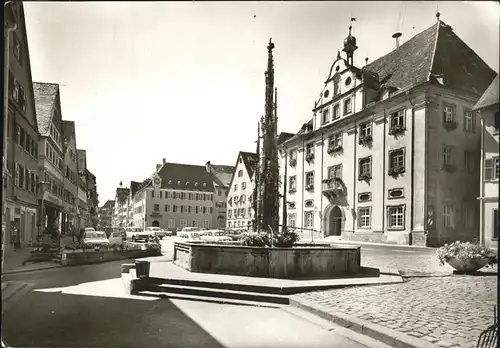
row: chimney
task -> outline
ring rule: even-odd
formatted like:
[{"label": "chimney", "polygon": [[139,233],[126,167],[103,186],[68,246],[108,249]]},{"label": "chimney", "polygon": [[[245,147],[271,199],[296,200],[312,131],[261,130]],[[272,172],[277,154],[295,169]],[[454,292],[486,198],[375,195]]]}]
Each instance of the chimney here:
[{"label": "chimney", "polygon": [[365,65],[369,64],[368,63],[369,58],[367,56],[365,59]]},{"label": "chimney", "polygon": [[396,42],[396,49],[400,48],[399,47],[399,37],[403,36],[402,35],[402,33],[398,32],[394,34],[393,33],[392,37],[395,38]]},{"label": "chimney", "polygon": [[166,158],[163,158],[162,160],[162,164],[165,165],[166,163]]},{"label": "chimney", "polygon": [[210,161],[207,161],[205,167],[206,165],[206,170],[209,174],[211,172],[210,169]]},{"label": "chimney", "polygon": [[156,171],[159,171],[161,167],[161,164],[157,164],[156,167]]}]

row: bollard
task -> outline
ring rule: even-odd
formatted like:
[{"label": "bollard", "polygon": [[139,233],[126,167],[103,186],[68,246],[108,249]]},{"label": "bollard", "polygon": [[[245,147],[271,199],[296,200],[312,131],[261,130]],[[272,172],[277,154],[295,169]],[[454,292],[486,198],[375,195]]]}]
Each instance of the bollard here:
[{"label": "bollard", "polygon": [[143,261],[135,260],[136,272],[137,279],[138,278],[145,278],[149,277],[150,269],[150,262],[148,261]]}]

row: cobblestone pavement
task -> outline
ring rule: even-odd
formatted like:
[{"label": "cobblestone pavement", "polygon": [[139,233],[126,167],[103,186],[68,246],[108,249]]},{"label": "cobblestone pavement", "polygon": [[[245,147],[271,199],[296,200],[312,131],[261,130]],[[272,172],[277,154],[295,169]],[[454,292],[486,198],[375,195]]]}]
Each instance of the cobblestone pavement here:
[{"label": "cobblestone pavement", "polygon": [[452,274],[453,268],[447,264],[443,266],[440,265],[435,252],[424,254],[408,253],[380,255],[371,254],[362,250],[361,255],[361,265],[369,267],[378,267],[395,268],[401,271],[402,275],[408,275],[412,276],[417,275],[443,275]]},{"label": "cobblestone pavement", "polygon": [[371,287],[358,287],[317,291],[300,294],[299,296],[319,304],[328,312],[334,313],[339,312],[356,316],[361,319],[416,337],[432,342],[440,347],[467,348],[475,348],[481,332],[493,323],[493,306],[497,304],[497,276],[463,276],[456,275],[449,277],[409,278],[403,284],[383,285]]}]

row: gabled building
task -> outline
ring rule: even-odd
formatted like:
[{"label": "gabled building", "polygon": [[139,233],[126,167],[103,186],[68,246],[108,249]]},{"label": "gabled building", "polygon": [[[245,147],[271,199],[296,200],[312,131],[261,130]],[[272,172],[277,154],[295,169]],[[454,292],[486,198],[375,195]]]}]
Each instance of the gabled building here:
[{"label": "gabled building", "polygon": [[75,232],[79,230],[79,225],[77,213],[78,188],[79,184],[77,153],[75,123],[71,121],[62,120],[64,163],[63,201],[64,211],[66,218],[62,224],[62,233],[67,234],[75,234]]},{"label": "gabled building", "polygon": [[500,169],[499,148],[499,135],[500,121],[499,98],[499,74],[495,79],[481,97],[474,107],[474,111],[478,111],[480,120],[481,149],[480,166],[481,170],[480,179],[480,193],[479,197],[480,205],[480,239],[481,243],[493,249],[498,249],[498,237],[500,229],[500,225],[498,209]]},{"label": "gabled building", "polygon": [[212,165],[209,160],[206,164],[207,172],[211,173],[213,178],[214,193],[213,210],[214,212],[211,225],[214,228],[224,229],[226,226],[227,204],[227,197],[229,190],[231,179],[234,173],[235,168],[231,166],[219,165]]},{"label": "gabled building", "polygon": [[62,222],[67,220],[65,209],[64,181],[65,177],[62,113],[60,99],[59,85],[54,83],[33,82],[33,86],[38,127],[40,135],[38,146],[39,158],[39,176],[45,183],[43,193],[44,198],[42,226],[43,233],[54,235],[58,230],[62,231],[63,227]]},{"label": "gabled building", "polygon": [[98,204],[99,202],[98,198],[96,178],[94,174],[88,170],[88,167],[85,171],[85,175],[87,194],[88,219],[87,223],[88,227],[92,227],[96,228],[98,223]]},{"label": "gabled building", "polygon": [[24,246],[29,240],[34,240],[38,232],[37,224],[39,223],[38,166],[39,157],[38,146],[39,138],[30,64],[30,60],[23,5],[23,2],[11,2],[4,6],[4,29],[7,22],[17,25],[17,29],[12,31],[3,30],[9,35],[8,57],[8,62],[5,62],[8,82],[8,105],[4,105],[4,111],[8,119],[4,133],[6,149],[6,167],[4,164],[3,189],[5,193],[5,215],[2,222],[5,222],[5,239],[6,257],[10,257],[8,253],[16,246]]},{"label": "gabled building", "polygon": [[116,189],[115,200],[112,225],[114,227],[127,227],[129,224],[128,218],[128,214],[130,202],[130,189],[122,186],[124,185],[120,181],[119,187]]},{"label": "gabled building", "polygon": [[345,56],[339,53],[327,72],[325,81],[318,89],[320,95],[312,111],[312,115],[297,134],[282,144],[281,173],[287,172],[288,224],[301,229],[313,230],[324,236],[337,236],[343,239],[401,244],[437,246],[454,240],[469,240],[479,237],[479,215],[476,199],[479,195],[479,170],[476,164],[480,155],[480,127],[472,108],[497,74],[438,17],[436,24],[411,38],[386,55],[361,68],[353,65],[353,56],[359,44],[349,30],[343,49]]},{"label": "gabled building", "polygon": [[105,204],[101,207],[98,210],[98,219],[99,219],[97,227],[98,230],[102,230],[106,227],[108,227],[112,226],[112,223],[114,207],[115,201],[113,200],[107,200]]},{"label": "gabled building", "polygon": [[86,151],[81,149],[77,149],[78,175],[78,192],[77,211],[79,222],[80,228],[91,227],[87,224],[89,224],[89,210],[87,196],[87,175],[86,177],[87,170]]},{"label": "gabled building", "polygon": [[240,151],[236,163],[234,173],[230,182],[229,192],[227,196],[227,229],[250,229],[252,226],[252,220],[254,217],[253,202],[255,175],[259,159],[257,154],[253,153]]}]

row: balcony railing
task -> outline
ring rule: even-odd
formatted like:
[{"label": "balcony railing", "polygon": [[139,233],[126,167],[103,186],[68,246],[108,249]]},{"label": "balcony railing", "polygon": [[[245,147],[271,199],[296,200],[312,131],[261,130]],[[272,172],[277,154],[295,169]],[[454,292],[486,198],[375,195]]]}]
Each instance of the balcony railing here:
[{"label": "balcony railing", "polygon": [[340,194],[344,191],[344,185],[342,181],[342,179],[334,177],[332,178],[324,179],[322,183],[322,191],[325,196],[330,197],[334,197]]}]

